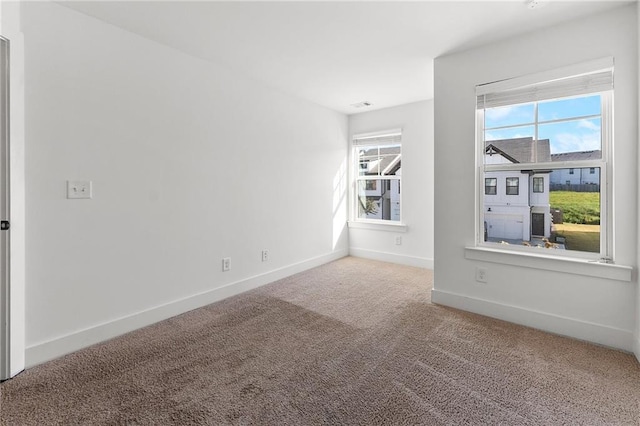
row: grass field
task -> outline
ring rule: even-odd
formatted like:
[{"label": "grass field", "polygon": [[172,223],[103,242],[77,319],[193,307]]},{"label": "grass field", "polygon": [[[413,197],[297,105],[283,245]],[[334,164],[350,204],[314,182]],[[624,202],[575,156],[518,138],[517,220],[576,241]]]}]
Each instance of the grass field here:
[{"label": "grass field", "polygon": [[550,191],[550,205],[552,209],[559,209],[563,211],[564,218],[563,219],[565,223],[596,225],[600,224],[600,192],[584,192],[562,191]]},{"label": "grass field", "polygon": [[573,250],[591,252],[600,252],[600,225],[587,225],[581,224],[563,223],[563,224],[554,224],[555,232],[555,236],[562,236],[566,238],[565,248],[569,250]]}]

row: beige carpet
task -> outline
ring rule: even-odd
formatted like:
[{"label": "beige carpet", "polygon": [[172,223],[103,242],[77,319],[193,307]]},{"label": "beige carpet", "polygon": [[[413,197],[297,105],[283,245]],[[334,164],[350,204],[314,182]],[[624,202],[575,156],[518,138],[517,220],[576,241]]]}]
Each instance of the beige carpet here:
[{"label": "beige carpet", "polygon": [[33,368],[0,385],[2,425],[58,425],[97,424],[128,425],[255,424],[278,425],[396,425],[550,425],[571,424],[594,425],[640,425],[640,366],[629,354],[434,305],[429,300],[432,277],[430,271],[354,258],[346,258],[320,267]]}]

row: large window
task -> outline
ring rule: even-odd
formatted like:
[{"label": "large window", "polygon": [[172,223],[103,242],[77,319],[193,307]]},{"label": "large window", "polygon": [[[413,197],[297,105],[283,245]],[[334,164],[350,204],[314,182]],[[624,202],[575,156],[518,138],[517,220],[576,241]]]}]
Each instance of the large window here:
[{"label": "large window", "polygon": [[353,145],[354,170],[356,171],[355,184],[355,219],[366,221],[384,221],[401,222],[401,214],[400,182],[401,178],[401,134],[398,130],[372,135],[360,135],[354,136]]},{"label": "large window", "polygon": [[[500,244],[501,248],[512,248],[520,250],[547,249],[546,253],[593,258],[608,258],[611,254],[610,198],[607,192],[612,177],[610,160],[612,119],[613,77],[612,60],[605,66],[588,71],[536,81],[536,76],[525,77],[477,86],[479,183],[484,183],[484,196],[479,197],[478,245]],[[486,197],[491,193],[487,183],[493,180],[504,182],[505,188],[496,196]]]}]

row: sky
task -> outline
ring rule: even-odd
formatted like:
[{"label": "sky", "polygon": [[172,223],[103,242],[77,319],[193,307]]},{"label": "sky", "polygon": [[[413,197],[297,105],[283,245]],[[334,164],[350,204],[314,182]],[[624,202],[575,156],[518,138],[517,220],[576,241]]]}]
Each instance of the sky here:
[{"label": "sky", "polygon": [[[601,105],[600,94],[583,97],[538,102],[538,139],[550,139],[551,154],[596,150],[601,149]],[[535,137],[535,103],[530,103],[504,107],[485,109],[485,141],[524,137]]]}]

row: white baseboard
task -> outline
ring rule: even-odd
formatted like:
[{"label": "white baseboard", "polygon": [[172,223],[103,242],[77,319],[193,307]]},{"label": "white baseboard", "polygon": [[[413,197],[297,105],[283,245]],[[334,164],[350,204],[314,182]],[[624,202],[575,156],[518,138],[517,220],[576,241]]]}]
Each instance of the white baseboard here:
[{"label": "white baseboard", "polygon": [[432,294],[432,301],[435,303],[514,323],[560,335],[566,336],[630,352],[634,351],[634,337],[632,331],[607,326],[532,310],[524,308],[466,296],[449,292],[433,289]]},{"label": "white baseboard", "polygon": [[393,263],[429,269],[433,269],[434,260],[432,259],[398,254],[351,247],[348,252],[352,256]]},{"label": "white baseboard", "polygon": [[348,249],[343,249],[320,256],[239,281],[205,292],[159,306],[57,338],[52,340],[34,345],[26,348],[26,367],[28,368],[118,336],[172,317],[207,305],[244,292],[344,257],[348,255]]},{"label": "white baseboard", "polygon": [[636,336],[634,343],[634,353],[638,361],[640,362],[640,336]]}]

